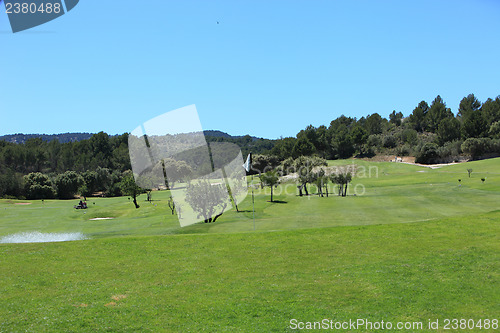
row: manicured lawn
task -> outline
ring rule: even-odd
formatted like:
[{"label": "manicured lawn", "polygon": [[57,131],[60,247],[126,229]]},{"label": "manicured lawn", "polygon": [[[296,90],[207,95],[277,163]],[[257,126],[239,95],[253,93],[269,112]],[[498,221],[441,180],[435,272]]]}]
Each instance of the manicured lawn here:
[{"label": "manicured lawn", "polygon": [[[500,319],[500,197],[500,159],[450,166],[435,170],[397,163],[372,163],[356,161],[360,166],[377,166],[379,177],[355,178],[353,185],[363,184],[366,194],[342,198],[298,197],[295,193],[275,195],[279,203],[270,203],[268,194],[256,194],[256,233],[253,227],[250,196],[240,207],[244,212],[227,212],[215,223],[181,228],[166,204],[168,192],[154,193],[152,205],[140,197],[141,208],[136,210],[128,198],[92,199],[88,211],[72,209],[78,201],[34,201],[29,205],[15,205],[20,201],[0,200],[0,236],[25,231],[58,232],[83,232],[90,240],[58,243],[0,244],[0,332],[176,331],[275,332],[290,331],[290,319],[306,322],[327,319],[345,321],[363,318],[372,321],[419,321],[426,327],[428,320],[440,320],[440,332],[453,332],[443,329],[443,319]],[[116,219],[92,221],[94,217],[112,217]],[[474,169],[471,179],[466,175],[468,166]]]},{"label": "manicured lawn", "polygon": [[355,226],[265,233],[131,237],[45,244],[0,244],[0,331],[184,331],[287,331],[290,320],[317,321],[326,318],[337,320],[364,318],[374,321],[421,321],[427,323],[428,319],[463,318],[486,319],[500,314],[500,211],[470,218],[454,218],[430,222],[369,226]]},{"label": "manicured lawn", "polygon": [[[349,190],[350,196],[343,198],[336,196],[334,185],[330,185],[331,196],[322,198],[316,195],[299,197],[294,183],[279,185],[275,192],[275,203],[268,202],[270,195],[269,188],[255,190],[255,222],[257,231],[281,230],[352,225],[403,223],[432,220],[445,217],[481,214],[498,209],[500,200],[500,158],[449,166],[434,170],[400,163],[354,161],[358,166],[358,177],[354,178]],[[168,190],[153,193],[154,202],[145,202],[146,195],[139,196],[141,208],[136,210],[127,197],[117,198],[90,198],[88,210],[76,210],[72,208],[79,200],[62,201],[54,200],[34,201],[29,205],[16,205],[17,201],[0,200],[0,236],[26,231],[55,232],[81,232],[92,238],[132,235],[155,235],[185,233],[224,233],[253,231],[252,201],[250,194],[239,207],[244,212],[228,211],[214,224],[201,224],[180,228],[176,216],[171,214],[167,204]],[[97,217],[115,217],[111,220],[90,221]],[[330,164],[347,164],[353,161],[330,161]],[[471,179],[467,174],[467,167],[474,170]],[[311,193],[316,191],[310,186]],[[483,176],[487,180],[482,183]]]}]

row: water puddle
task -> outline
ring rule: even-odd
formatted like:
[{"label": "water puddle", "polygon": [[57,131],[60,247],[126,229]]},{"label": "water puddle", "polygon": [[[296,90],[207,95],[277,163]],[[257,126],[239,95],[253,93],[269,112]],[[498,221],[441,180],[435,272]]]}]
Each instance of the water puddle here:
[{"label": "water puddle", "polygon": [[88,238],[84,234],[79,232],[75,233],[52,233],[30,232],[21,232],[23,233],[18,233],[1,237],[0,239],[0,243],[29,243],[52,242],[59,242],[70,241],[83,240]]}]

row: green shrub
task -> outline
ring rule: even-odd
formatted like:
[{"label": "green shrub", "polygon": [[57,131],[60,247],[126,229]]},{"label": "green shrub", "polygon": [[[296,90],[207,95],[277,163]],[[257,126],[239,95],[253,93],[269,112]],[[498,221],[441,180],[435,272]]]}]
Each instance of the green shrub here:
[{"label": "green shrub", "polygon": [[368,137],[367,142],[368,147],[382,148],[382,135],[377,134],[373,134]]},{"label": "green shrub", "polygon": [[411,146],[416,145],[418,142],[418,134],[416,130],[412,129],[406,129],[401,132],[401,141],[410,145]]},{"label": "green shrub", "polygon": [[409,156],[411,152],[411,147],[410,149],[409,145],[405,144],[406,145],[399,146],[396,150],[396,154],[399,156]]},{"label": "green shrub", "polygon": [[461,148],[464,153],[470,155],[472,159],[474,159],[482,155],[491,151],[490,147],[491,145],[491,139],[487,138],[470,138],[468,139],[462,143]]},{"label": "green shrub", "polygon": [[383,147],[388,148],[392,148],[396,147],[397,143],[397,142],[396,138],[392,135],[385,135],[383,138],[382,143]]},{"label": "green shrub", "polygon": [[444,158],[443,159],[451,157],[458,157],[461,153],[461,146],[462,142],[458,140],[450,142],[446,142],[443,146],[439,147],[437,152],[440,158]]},{"label": "green shrub", "polygon": [[418,163],[428,164],[435,163],[438,157],[439,157],[438,152],[438,146],[434,143],[426,143],[421,147],[419,151],[416,155],[416,157],[415,161]]}]

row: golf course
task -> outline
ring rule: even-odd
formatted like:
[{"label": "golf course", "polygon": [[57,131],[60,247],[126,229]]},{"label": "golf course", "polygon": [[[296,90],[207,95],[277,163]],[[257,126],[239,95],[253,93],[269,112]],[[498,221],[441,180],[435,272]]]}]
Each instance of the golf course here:
[{"label": "golf course", "polygon": [[309,332],[500,333],[500,0],[422,1],[165,1],[131,2],[63,0],[0,0],[0,39],[3,63],[0,73],[0,333],[188,332],[227,333]]},{"label": "golf course", "polygon": [[[0,332],[115,332],[161,331],[184,332],[273,332],[298,331],[324,319],[340,322],[356,321],[422,323],[399,331],[439,332],[460,331],[494,332],[498,330],[500,306],[500,157],[433,168],[394,162],[375,162],[357,159],[328,161],[330,167],[357,165],[346,197],[337,196],[336,186],[330,183],[329,197],[317,195],[314,186],[309,185],[309,195],[299,196],[294,182],[280,182],[270,202],[270,187],[261,188],[257,177],[248,176],[249,194],[238,208],[226,211],[215,223],[199,223],[182,228],[167,203],[171,191],[152,191],[152,202],[143,194],[137,198],[140,208],[136,209],[129,197],[104,198],[88,197],[88,209],[73,209],[79,200],[0,200]],[[36,242],[37,235],[55,235],[78,234],[81,240],[61,242]],[[370,332],[376,330],[366,325],[342,331]],[[437,321],[439,326],[430,328],[428,323]],[[465,328],[460,328],[461,319],[467,320]],[[182,191],[182,184],[171,190]],[[252,203],[252,186],[254,194],[254,210]],[[459,320],[454,330],[453,319]]]}]

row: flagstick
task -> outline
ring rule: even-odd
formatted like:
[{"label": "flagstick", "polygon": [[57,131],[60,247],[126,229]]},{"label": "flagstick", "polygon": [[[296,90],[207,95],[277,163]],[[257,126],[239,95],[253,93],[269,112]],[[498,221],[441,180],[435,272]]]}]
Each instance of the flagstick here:
[{"label": "flagstick", "polygon": [[253,173],[252,175],[252,196],[253,212],[253,229],[255,232],[255,213],[254,198],[254,194],[253,177]]},{"label": "flagstick", "polygon": [[[254,180],[253,175],[252,173],[251,178],[252,196],[253,216],[253,230],[255,231],[256,228],[255,223],[255,212],[254,195],[253,178]],[[251,163],[252,165],[251,160],[252,153],[250,152],[247,157],[245,164],[243,166],[247,173],[248,173],[252,170]]]}]

